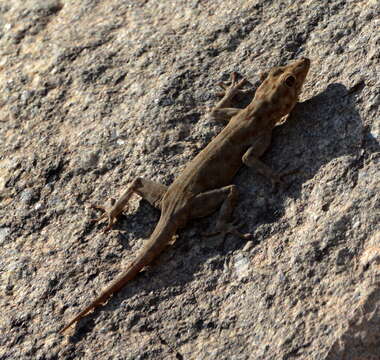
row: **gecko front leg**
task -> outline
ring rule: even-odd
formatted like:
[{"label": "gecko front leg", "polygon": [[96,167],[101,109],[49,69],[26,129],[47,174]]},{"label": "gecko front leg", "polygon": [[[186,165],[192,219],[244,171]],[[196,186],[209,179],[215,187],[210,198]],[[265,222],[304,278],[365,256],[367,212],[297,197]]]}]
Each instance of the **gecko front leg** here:
[{"label": "gecko front leg", "polygon": [[161,210],[161,201],[163,197],[166,192],[168,187],[159,183],[153,182],[153,181],[141,178],[136,178],[128,188],[116,202],[114,200],[111,204],[111,208],[109,208],[97,205],[91,205],[91,207],[100,210],[104,213],[99,217],[91,221],[96,222],[104,218],[108,218],[108,224],[104,231],[110,230],[117,219],[126,207],[130,198],[133,193],[140,195],[143,199],[147,200],[151,205]]},{"label": "gecko front leg", "polygon": [[223,92],[218,93],[222,98],[215,106],[210,112],[209,117],[210,119],[221,121],[225,123],[243,109],[231,107],[232,99],[239,93],[244,92],[244,90],[241,90],[242,86],[246,83],[246,79],[244,78],[237,82],[237,75],[235,71],[231,75],[231,84],[227,85],[224,83],[218,83],[219,86],[223,88]]}]

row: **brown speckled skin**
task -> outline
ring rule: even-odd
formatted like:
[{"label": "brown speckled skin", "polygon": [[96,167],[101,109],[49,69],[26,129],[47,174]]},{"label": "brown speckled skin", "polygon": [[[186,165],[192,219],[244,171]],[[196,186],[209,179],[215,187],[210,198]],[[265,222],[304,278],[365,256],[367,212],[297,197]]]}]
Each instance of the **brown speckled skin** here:
[{"label": "brown speckled skin", "polygon": [[222,84],[225,89],[224,97],[211,112],[211,117],[229,121],[225,127],[187,166],[174,182],[168,187],[138,178],[110,210],[106,211],[98,220],[107,216],[109,223],[107,229],[111,228],[114,222],[125,207],[132,193],[136,193],[147,199],[150,203],[161,209],[161,217],[147,244],[129,267],[96,299],[65,326],[61,333],[83,317],[97,306],[103,304],[129,281],[134,278],[141,269],[148,264],[164,249],[178,229],[184,226],[189,219],[209,215],[220,207],[220,214],[217,226],[217,233],[232,233],[246,238],[249,236],[240,234],[230,223],[233,207],[236,201],[237,188],[230,183],[242,164],[256,168],[261,173],[271,179],[273,183],[281,182],[280,177],[258,159],[270,145],[272,130],[280,119],[291,111],[296,104],[310,66],[310,59],[302,58],[286,66],[273,68],[267,75],[257,90],[253,101],[244,109],[229,108],[232,99],[240,90],[246,80],[236,81],[236,75],[233,73],[231,86],[227,87]]}]

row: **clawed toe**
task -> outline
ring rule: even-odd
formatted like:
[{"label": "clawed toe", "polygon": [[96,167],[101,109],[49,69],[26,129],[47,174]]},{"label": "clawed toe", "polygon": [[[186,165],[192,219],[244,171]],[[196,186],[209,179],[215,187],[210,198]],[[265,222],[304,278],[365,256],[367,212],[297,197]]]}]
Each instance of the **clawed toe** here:
[{"label": "clawed toe", "polygon": [[283,191],[284,190],[288,189],[291,184],[283,179],[284,177],[295,174],[295,173],[299,173],[301,167],[297,167],[297,168],[290,170],[281,172],[281,173],[272,176],[274,177],[271,178],[272,186],[272,190],[277,192],[279,185]]},{"label": "clawed toe", "polygon": [[301,168],[301,166],[299,166],[291,170],[281,172],[279,176],[280,176],[280,178],[291,175],[295,174],[300,172]]},{"label": "clawed toe", "polygon": [[244,78],[242,78],[239,82],[237,79],[237,73],[232,71],[231,76],[231,81],[229,85],[223,82],[220,82],[216,84],[224,90],[222,91],[217,93],[217,95],[222,97],[227,95],[232,96],[236,95],[238,93],[246,93],[251,91],[251,89],[243,90],[240,88],[248,81]]},{"label": "clawed toe", "polygon": [[98,217],[94,219],[90,219],[90,222],[94,223],[98,222],[103,219],[108,219],[108,225],[104,228],[103,232],[107,232],[112,229],[112,227],[115,221],[115,217],[113,216],[111,211],[107,208],[106,207],[94,204],[90,204],[89,207],[93,209],[102,211],[103,213]]},{"label": "clawed toe", "polygon": [[103,206],[102,206],[95,204],[90,204],[89,207],[93,209],[98,210],[105,212],[107,212],[107,209]]},{"label": "clawed toe", "polygon": [[282,180],[281,175],[275,175],[269,180],[271,180],[272,190],[273,192],[277,192],[279,189],[279,188],[283,190],[286,186],[287,184],[286,182]]},{"label": "clawed toe", "polygon": [[103,206],[102,206],[95,204],[89,204],[89,206],[88,207],[95,210],[99,210],[103,212],[100,216],[94,219],[90,219],[90,222],[95,223],[107,217],[108,210]]},{"label": "clawed toe", "polygon": [[90,219],[90,222],[94,223],[98,222],[103,219],[107,217],[107,214],[105,213],[103,214],[99,217],[92,219]]},{"label": "clawed toe", "polygon": [[248,240],[252,238],[252,234],[248,233],[242,233],[239,231],[244,225],[244,224],[237,221],[233,223],[227,224],[227,228],[226,235],[230,233],[244,240]]},{"label": "clawed toe", "polygon": [[223,82],[219,82],[218,84],[217,82],[217,86],[221,87],[223,90],[227,90],[228,86],[228,85]]},{"label": "clawed toe", "polygon": [[217,231],[205,233],[202,233],[202,236],[207,237],[209,237],[218,235],[223,237],[223,239],[229,234],[231,234],[245,240],[248,240],[252,238],[252,234],[248,233],[242,233],[238,230],[245,224],[240,224],[236,222],[232,222],[234,223],[227,223],[221,226],[220,225]]},{"label": "clawed toe", "polygon": [[230,233],[242,239],[243,240],[248,240],[252,239],[253,235],[250,233],[242,233],[238,231],[235,229],[233,229]]}]

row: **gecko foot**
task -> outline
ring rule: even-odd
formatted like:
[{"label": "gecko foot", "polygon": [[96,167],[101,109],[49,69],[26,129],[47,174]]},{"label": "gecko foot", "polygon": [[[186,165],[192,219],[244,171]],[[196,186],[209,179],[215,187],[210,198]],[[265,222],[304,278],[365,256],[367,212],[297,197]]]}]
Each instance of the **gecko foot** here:
[{"label": "gecko foot", "polygon": [[98,218],[92,219],[90,221],[95,223],[105,218],[109,219],[108,220],[108,224],[103,231],[107,232],[112,229],[112,227],[117,218],[118,217],[114,215],[112,211],[112,207],[116,200],[111,198],[110,203],[110,208],[94,204],[90,204],[89,207],[93,209],[102,211],[103,213]]},{"label": "gecko foot", "polygon": [[224,238],[229,234],[235,235],[236,236],[244,240],[249,240],[252,238],[252,234],[248,233],[244,233],[244,234],[239,231],[242,226],[244,226],[244,224],[240,224],[236,222],[232,222],[230,223],[226,223],[220,226],[218,226],[218,230],[217,230],[213,232],[206,233],[202,233],[202,236],[206,237],[210,237],[218,235],[220,235]]},{"label": "gecko foot", "polygon": [[225,97],[231,99],[237,94],[239,93],[248,91],[248,90],[242,90],[241,87],[248,81],[244,78],[239,81],[237,79],[237,74],[236,72],[232,72],[231,77],[231,81],[230,85],[225,84],[227,83],[221,82],[217,83],[217,85],[221,87],[223,90],[222,92],[218,92],[217,95],[223,97]]},{"label": "gecko foot", "polygon": [[283,179],[284,177],[295,174],[295,173],[299,173],[301,167],[297,167],[297,168],[279,173],[280,174],[273,174],[270,179],[272,184],[272,190],[276,192],[278,190],[278,186],[280,186],[282,190],[286,190],[290,187],[291,183],[284,180]]}]

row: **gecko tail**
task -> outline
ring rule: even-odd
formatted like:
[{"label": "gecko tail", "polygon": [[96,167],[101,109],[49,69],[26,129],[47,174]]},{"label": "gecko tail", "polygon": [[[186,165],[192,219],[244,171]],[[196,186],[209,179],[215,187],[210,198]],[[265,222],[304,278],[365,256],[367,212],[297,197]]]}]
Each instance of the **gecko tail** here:
[{"label": "gecko tail", "polygon": [[100,296],[82,311],[69,322],[59,333],[62,334],[75,323],[77,322],[87,315],[91,312],[95,310],[95,308],[106,303],[108,299],[104,299],[107,297],[108,298],[112,296],[112,294],[105,293],[107,294],[103,294]]},{"label": "gecko tail", "polygon": [[59,331],[60,334],[64,334],[67,329],[71,327],[74,323],[78,322],[81,318],[87,315],[91,310],[95,309],[96,308],[90,305],[86,309],[81,312],[66,325],[63,329]]},{"label": "gecko tail", "polygon": [[155,257],[157,257],[170,241],[177,230],[177,226],[169,221],[165,216],[161,216],[160,220],[156,227],[147,244],[142,250],[139,255],[129,266],[124,273],[110,284],[108,288],[101,293],[97,298],[66,325],[59,333],[63,334],[67,329],[87,315],[97,307],[106,303],[112,295],[116,293],[123,288],[125,284],[132,280],[143,268],[152,262]]},{"label": "gecko tail", "polygon": [[98,297],[82,311],[69,322],[59,333],[62,334],[70,327],[77,322],[86,316],[91,312],[97,307],[106,304],[111,296],[115,293],[119,291],[124,285],[135,277],[142,268],[143,264],[140,260],[131,264],[129,268],[122,276],[118,278]]}]

